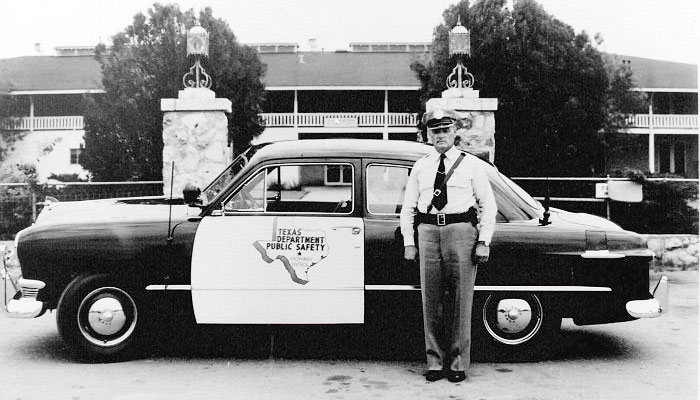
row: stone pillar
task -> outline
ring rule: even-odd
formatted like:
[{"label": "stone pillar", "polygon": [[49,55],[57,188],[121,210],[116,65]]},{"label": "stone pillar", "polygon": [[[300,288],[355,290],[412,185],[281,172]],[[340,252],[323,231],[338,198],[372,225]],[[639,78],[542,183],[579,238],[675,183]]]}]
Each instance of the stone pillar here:
[{"label": "stone pillar", "polygon": [[174,197],[181,197],[184,186],[189,181],[201,189],[217,176],[232,160],[232,149],[228,145],[228,122],[225,112],[231,113],[231,100],[216,97],[214,92],[206,88],[187,88],[179,91],[178,99],[161,99],[161,109],[164,113],[163,122],[163,172],[164,192],[165,196],[170,196],[171,168],[174,160],[173,186],[172,191]]},{"label": "stone pillar", "polygon": [[438,108],[455,110],[462,119],[457,124],[457,135],[459,139],[458,147],[463,150],[469,152],[493,163],[495,155],[495,112],[498,107],[498,98],[479,98],[479,91],[469,88],[451,88],[442,92],[442,97],[430,99],[426,103],[426,113]]}]

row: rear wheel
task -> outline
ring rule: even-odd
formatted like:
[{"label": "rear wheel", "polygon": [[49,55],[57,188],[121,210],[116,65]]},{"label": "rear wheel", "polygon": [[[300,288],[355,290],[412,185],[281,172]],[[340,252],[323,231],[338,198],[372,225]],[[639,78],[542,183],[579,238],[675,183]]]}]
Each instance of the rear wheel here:
[{"label": "rear wheel", "polygon": [[475,297],[475,305],[473,318],[474,336],[475,343],[474,348],[479,355],[486,359],[500,361],[528,361],[548,358],[555,354],[558,347],[557,338],[561,324],[561,317],[550,304],[539,295],[528,293],[499,293],[495,292]]},{"label": "rear wheel", "polygon": [[127,286],[116,282],[107,275],[80,276],[70,283],[60,298],[57,313],[57,323],[59,332],[62,337],[80,357],[85,358],[106,361],[123,357],[131,353],[141,329],[142,322],[134,291]]}]

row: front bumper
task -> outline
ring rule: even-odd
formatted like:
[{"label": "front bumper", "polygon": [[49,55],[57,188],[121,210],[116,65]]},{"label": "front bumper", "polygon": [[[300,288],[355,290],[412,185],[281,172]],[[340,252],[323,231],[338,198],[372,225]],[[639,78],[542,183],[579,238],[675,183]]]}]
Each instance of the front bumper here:
[{"label": "front bumper", "polygon": [[655,288],[652,294],[653,298],[645,300],[637,300],[626,302],[626,310],[632,317],[639,318],[654,318],[659,316],[668,311],[668,280],[666,276],[662,276]]},{"label": "front bumper", "polygon": [[33,318],[41,315],[44,310],[44,306],[42,302],[37,300],[38,291],[44,287],[45,283],[41,281],[20,278],[18,282],[22,295],[19,299],[13,299],[8,302],[6,307],[9,318]]}]

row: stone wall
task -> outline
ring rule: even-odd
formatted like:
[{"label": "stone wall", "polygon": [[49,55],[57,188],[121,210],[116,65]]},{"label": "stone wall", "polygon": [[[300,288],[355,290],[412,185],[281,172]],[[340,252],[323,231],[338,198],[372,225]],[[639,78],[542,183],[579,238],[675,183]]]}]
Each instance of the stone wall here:
[{"label": "stone wall", "polygon": [[164,194],[168,195],[170,191],[171,165],[174,160],[173,195],[180,196],[186,182],[190,182],[201,189],[217,176],[228,164],[231,160],[232,151],[227,142],[227,116],[222,112],[214,111],[184,112],[169,112],[164,115],[163,124],[163,170]]},{"label": "stone wall", "polygon": [[163,191],[166,196],[170,194],[172,173],[172,195],[179,198],[185,185],[189,182],[202,189],[218,175],[228,165],[232,158],[232,150],[228,145],[228,121],[225,113],[231,113],[231,100],[216,98],[214,92],[205,88],[187,88],[178,92],[178,99],[161,99],[161,109],[164,113],[163,122],[163,180],[164,184]]},{"label": "stone wall", "polygon": [[441,98],[431,98],[426,103],[426,113],[439,108],[444,109],[450,109],[456,111],[460,118],[456,124],[456,138],[458,142],[457,147],[491,162],[495,160],[495,112],[498,108],[498,98],[479,98],[479,91],[469,88],[458,89],[452,88],[443,91]]},{"label": "stone wall", "polygon": [[495,155],[495,116],[494,112],[486,111],[457,111],[461,118],[456,125],[456,144],[458,148],[483,158],[492,162]]},{"label": "stone wall", "polygon": [[697,270],[699,262],[699,240],[698,235],[677,235],[670,234],[666,235],[642,235],[646,239],[648,248],[655,253],[655,258],[651,265],[653,269],[658,270],[664,269],[685,270]]}]

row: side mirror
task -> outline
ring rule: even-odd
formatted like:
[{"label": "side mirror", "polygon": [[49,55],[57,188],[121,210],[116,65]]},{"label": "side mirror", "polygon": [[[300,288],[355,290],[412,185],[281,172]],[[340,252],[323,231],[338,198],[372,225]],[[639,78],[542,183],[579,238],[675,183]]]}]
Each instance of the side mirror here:
[{"label": "side mirror", "polygon": [[188,182],[185,186],[183,190],[183,196],[185,204],[192,206],[196,206],[195,205],[201,202],[199,196],[201,194],[201,190],[199,188]]}]

